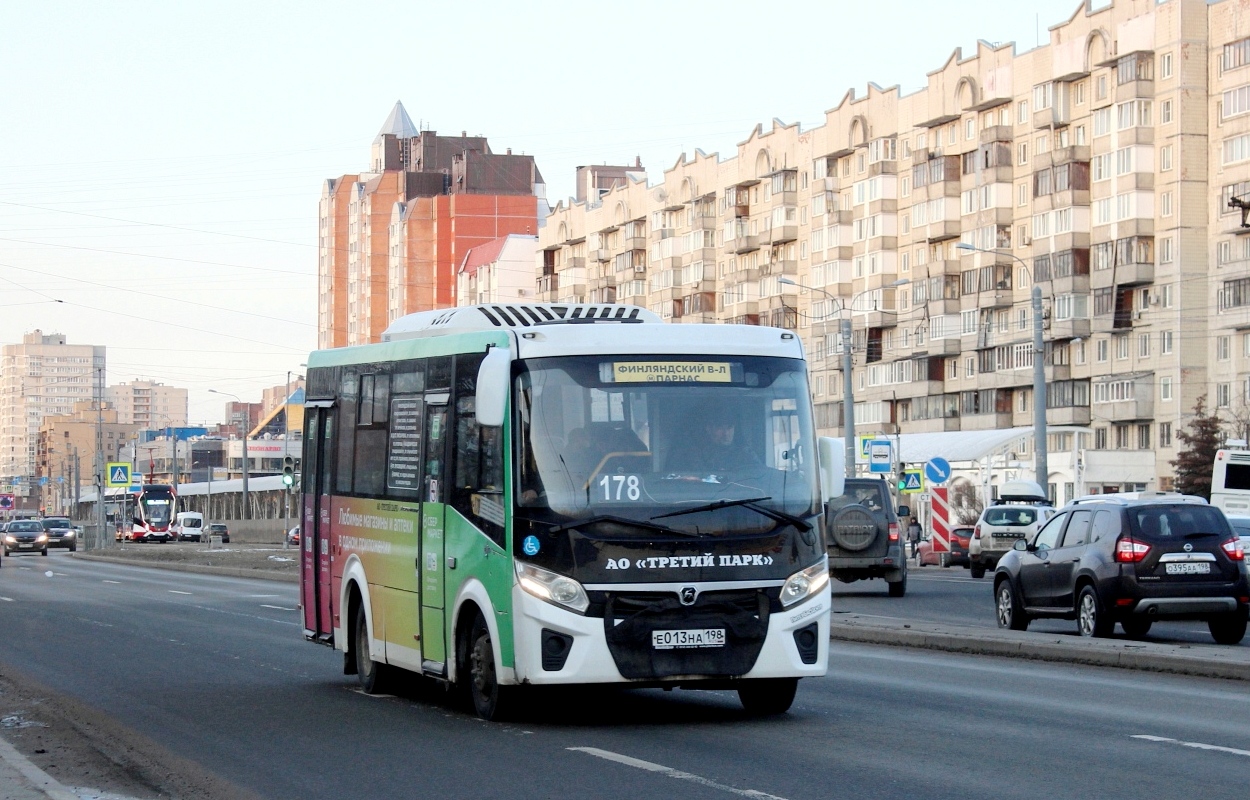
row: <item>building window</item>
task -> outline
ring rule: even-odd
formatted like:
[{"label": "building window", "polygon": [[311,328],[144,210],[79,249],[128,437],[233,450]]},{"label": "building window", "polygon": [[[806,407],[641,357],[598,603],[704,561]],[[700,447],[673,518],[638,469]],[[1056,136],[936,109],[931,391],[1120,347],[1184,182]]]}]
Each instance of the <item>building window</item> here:
[{"label": "building window", "polygon": [[1123,360],[1129,358],[1129,341],[1127,335],[1116,336],[1116,356],[1117,360]]},{"label": "building window", "polygon": [[1227,408],[1230,406],[1231,394],[1231,384],[1227,383],[1218,383],[1216,386],[1216,403],[1218,408]]},{"label": "building window", "polygon": [[1160,79],[1172,78],[1173,66],[1173,54],[1169,52],[1161,55],[1159,63],[1159,75]]},{"label": "building window", "polygon": [[1230,359],[1230,336],[1224,335],[1216,337],[1216,350],[1217,360],[1222,361],[1226,361]]},{"label": "building window", "polygon": [[1137,449],[1145,450],[1150,449],[1151,445],[1150,428],[1150,424],[1137,424]]},{"label": "building window", "polygon": [[1171,354],[1173,350],[1173,332],[1170,330],[1165,330],[1160,332],[1161,346],[1161,352],[1165,355]]},{"label": "building window", "polygon": [[1150,356],[1150,334],[1146,333],[1139,334],[1139,358],[1146,358]]},{"label": "building window", "polygon": [[1172,378],[1169,376],[1165,376],[1160,379],[1160,398],[1161,402],[1170,402],[1172,399]]},{"label": "building window", "polygon": [[1165,284],[1162,288],[1162,292],[1163,296],[1162,301],[1163,308],[1172,308],[1173,300],[1172,284]]},{"label": "building window", "polygon": [[1107,429],[1104,427],[1095,428],[1094,445],[1094,449],[1098,449],[1102,450],[1107,449],[1107,443],[1108,439],[1107,434]]},{"label": "building window", "polygon": [[1170,171],[1172,168],[1172,151],[1173,145],[1167,145],[1160,148],[1160,171]]},{"label": "building window", "polygon": [[1171,99],[1162,101],[1160,111],[1160,123],[1163,124],[1171,123],[1173,120],[1173,102]]},{"label": "building window", "polygon": [[1101,339],[1096,342],[1096,361],[1101,363],[1108,361],[1109,345],[1109,339]]},{"label": "building window", "polygon": [[[1159,447],[1170,447],[1172,443],[1172,424],[1169,422],[1159,423]],[[1162,487],[1162,478],[1160,482]]]},{"label": "building window", "polygon": [[1160,212],[1162,217],[1171,217],[1173,213],[1172,202],[1173,197],[1171,191],[1160,194]]}]

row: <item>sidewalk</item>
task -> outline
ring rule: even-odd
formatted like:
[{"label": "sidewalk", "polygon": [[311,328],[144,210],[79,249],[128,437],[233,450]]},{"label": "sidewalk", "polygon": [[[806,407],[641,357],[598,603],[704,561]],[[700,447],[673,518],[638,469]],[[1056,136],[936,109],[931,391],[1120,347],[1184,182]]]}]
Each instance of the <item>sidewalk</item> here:
[{"label": "sidewalk", "polygon": [[1090,639],[1077,636],[925,622],[889,617],[850,613],[834,613],[830,624],[832,640],[884,645],[912,647],[943,651],[1112,667],[1204,677],[1250,681],[1250,647],[1196,644],[1168,644],[1118,639]]},{"label": "sidewalk", "polygon": [[76,794],[36,767],[5,740],[0,737],[0,800],[82,800],[89,797],[97,797],[103,799],[104,795]]}]

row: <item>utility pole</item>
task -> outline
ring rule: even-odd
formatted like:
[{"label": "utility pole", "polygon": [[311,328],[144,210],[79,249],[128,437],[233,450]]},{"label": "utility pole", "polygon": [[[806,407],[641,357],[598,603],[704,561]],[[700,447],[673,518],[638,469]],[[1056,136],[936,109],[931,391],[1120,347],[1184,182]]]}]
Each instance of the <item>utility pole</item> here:
[{"label": "utility pole", "polygon": [[843,398],[844,418],[845,474],[847,478],[855,477],[856,469],[856,451],[853,386],[852,322],[848,314],[841,322],[843,358]]},{"label": "utility pole", "polygon": [[97,538],[96,549],[103,549],[108,541],[105,531],[106,520],[105,503],[105,489],[107,482],[105,478],[106,463],[104,459],[103,412],[104,384],[104,369],[101,365],[96,367],[97,381],[97,396],[96,400],[97,412],[96,429],[95,478],[97,491],[96,495],[97,503]]}]

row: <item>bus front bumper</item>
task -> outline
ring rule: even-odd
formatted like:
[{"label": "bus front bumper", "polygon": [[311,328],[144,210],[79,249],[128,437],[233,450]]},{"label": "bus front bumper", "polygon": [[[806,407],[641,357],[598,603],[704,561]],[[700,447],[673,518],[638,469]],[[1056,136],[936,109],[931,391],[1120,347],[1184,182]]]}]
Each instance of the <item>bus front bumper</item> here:
[{"label": "bus front bumper", "polygon": [[[721,674],[691,673],[644,680],[625,678],[608,644],[604,618],[583,616],[534,597],[514,585],[513,606],[515,617],[514,653],[516,682],[543,685],[625,683],[674,683],[689,684],[701,681],[725,681],[727,676]],[[826,586],[818,594],[795,606],[770,614],[762,647],[749,670],[729,680],[821,676],[827,673],[831,590]],[[813,663],[805,663],[795,634],[815,624],[816,652]],[[565,641],[566,654],[563,659],[550,658],[551,652],[560,648],[553,639]],[[544,645],[548,648],[547,666],[544,666]]]}]

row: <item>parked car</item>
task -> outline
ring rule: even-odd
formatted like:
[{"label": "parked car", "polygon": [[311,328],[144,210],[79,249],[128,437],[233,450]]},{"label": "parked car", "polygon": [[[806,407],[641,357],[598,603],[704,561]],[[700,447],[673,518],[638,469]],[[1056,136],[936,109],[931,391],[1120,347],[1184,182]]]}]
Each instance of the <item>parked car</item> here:
[{"label": "parked car", "polygon": [[951,530],[949,544],[949,552],[939,553],[933,551],[931,537],[922,540],[917,549],[919,557],[918,562],[919,566],[938,565],[945,567],[949,567],[953,565],[961,565],[966,567],[969,565],[968,550],[970,539],[973,533],[973,527],[959,527]]},{"label": "parked car", "polygon": [[66,548],[72,552],[77,550],[78,533],[70,519],[66,517],[46,517],[41,520],[42,525],[48,536],[48,546]]},{"label": "parked car", "polygon": [[1023,631],[1033,618],[1075,619],[1081,636],[1108,637],[1117,621],[1131,638],[1146,635],[1155,620],[1205,620],[1214,639],[1221,644],[1238,644],[1246,634],[1250,591],[1243,545],[1220,510],[1200,498],[1165,492],[1079,497],[1053,517],[1030,539],[1020,539],[998,564],[994,578],[997,625]]},{"label": "parked car", "polygon": [[1250,516],[1231,514],[1225,514],[1233,530],[1239,537],[1246,551],[1250,553]]},{"label": "parked car", "polygon": [[1011,550],[1017,540],[1030,538],[1056,513],[1039,484],[1029,481],[1008,481],[1002,485],[999,497],[981,513],[969,543],[971,577],[981,579],[987,571],[994,569],[1001,557]]},{"label": "parked car", "polygon": [[298,547],[300,543],[300,526],[294,526],[286,533],[286,545]]},{"label": "parked car", "polygon": [[887,582],[890,597],[904,597],[906,589],[907,565],[897,517],[910,515],[907,506],[899,506],[896,512],[888,484],[882,479],[855,478],[846,480],[844,494],[827,502],[825,516],[826,540],[831,577],[846,583],[864,579],[882,578]]},{"label": "parked car", "polygon": [[220,536],[222,544],[228,544],[230,541],[230,535],[227,524],[222,523],[212,523],[207,526],[208,530],[209,536]]},{"label": "parked car", "polygon": [[3,556],[8,556],[14,552],[40,552],[42,556],[47,556],[48,550],[48,535],[39,519],[27,519],[11,521],[8,525],[4,534]]}]

